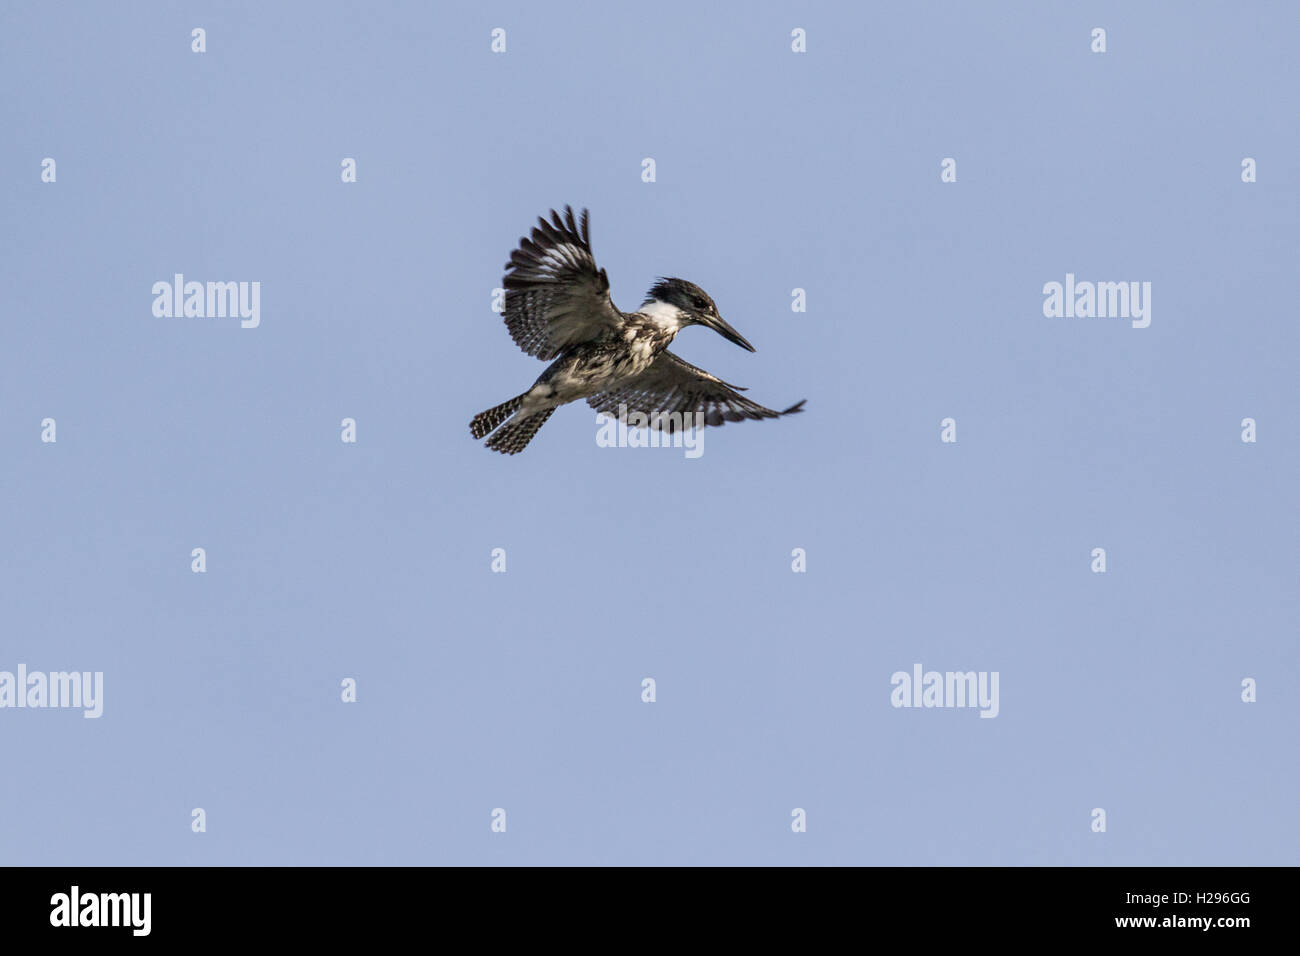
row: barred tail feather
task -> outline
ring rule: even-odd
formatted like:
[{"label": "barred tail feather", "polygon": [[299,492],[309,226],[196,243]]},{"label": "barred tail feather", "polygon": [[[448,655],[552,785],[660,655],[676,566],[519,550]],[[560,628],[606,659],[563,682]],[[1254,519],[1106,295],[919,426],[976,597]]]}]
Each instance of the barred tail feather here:
[{"label": "barred tail feather", "polygon": [[530,415],[524,418],[508,422],[492,435],[486,443],[486,447],[507,454],[513,455],[523,450],[542,426],[554,412],[555,408],[549,408]]},{"label": "barred tail feather", "polygon": [[477,439],[484,437],[504,422],[521,406],[524,396],[522,394],[504,403],[480,413],[473,418],[470,424],[472,436]]}]

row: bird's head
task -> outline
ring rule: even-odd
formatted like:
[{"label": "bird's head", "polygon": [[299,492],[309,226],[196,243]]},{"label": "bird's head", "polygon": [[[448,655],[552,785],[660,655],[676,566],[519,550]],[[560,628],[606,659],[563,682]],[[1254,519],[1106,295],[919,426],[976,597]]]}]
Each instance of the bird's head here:
[{"label": "bird's head", "polygon": [[679,278],[661,278],[648,294],[646,303],[658,302],[677,310],[682,325],[703,325],[717,332],[730,341],[752,352],[756,351],[754,347],[719,315],[716,305],[710,296],[696,284]]}]

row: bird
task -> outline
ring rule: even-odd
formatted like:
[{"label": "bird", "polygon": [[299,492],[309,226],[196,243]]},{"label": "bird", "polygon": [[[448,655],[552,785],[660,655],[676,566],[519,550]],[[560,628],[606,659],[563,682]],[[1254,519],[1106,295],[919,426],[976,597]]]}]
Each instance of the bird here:
[{"label": "bird", "polygon": [[599,413],[621,417],[638,412],[654,427],[671,432],[681,428],[749,419],[770,419],[803,411],[804,400],[780,411],[767,408],[739,394],[746,389],[728,383],[678,357],[667,348],[679,331],[694,324],[708,327],[751,353],[757,350],[720,315],[715,301],[699,286],[683,279],[659,277],[635,312],[622,312],[613,305],[607,271],[597,266],[591,247],[588,209],[576,218],[570,205],[562,215],[553,208],[520,242],[505,265],[503,320],[514,342],[527,354],[552,362],[528,390],[473,417],[469,426],[474,439],[487,438],[486,447],[510,456],[521,452],[560,405],[584,399]]}]

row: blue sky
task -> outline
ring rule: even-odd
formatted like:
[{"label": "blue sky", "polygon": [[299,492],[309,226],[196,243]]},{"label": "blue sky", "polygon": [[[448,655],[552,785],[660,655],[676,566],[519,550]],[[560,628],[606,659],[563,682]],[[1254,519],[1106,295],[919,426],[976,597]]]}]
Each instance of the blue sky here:
[{"label": "blue sky", "polygon": [[[0,16],[2,246],[0,349],[0,669],[103,671],[104,714],[1,708],[0,861],[21,864],[1296,864],[1298,502],[1294,294],[1297,246],[1296,11],[1285,4],[709,5],[398,5],[328,10],[309,3],[116,6],[9,4]],[[539,214],[566,203],[590,208],[594,251],[620,307],[633,308],[657,275],[682,275],[707,289],[755,355],[701,328],[683,331],[673,350],[778,409],[806,397],[804,415],[707,431],[700,459],[672,449],[602,449],[586,404],[560,409],[522,456],[496,456],[467,435],[473,414],[523,391],[544,367],[515,348],[490,301],[511,248]],[[151,286],[180,272],[192,280],[261,282],[261,323],[153,316]],[[925,669],[1000,673],[1000,714],[890,706],[892,673]],[[1043,286],[1070,272],[1081,280],[1151,282],[1153,321],[1043,317]],[[342,158],[356,158],[358,182],[340,182]],[[1089,51],[1092,28],[1107,29],[1107,52]],[[357,703],[340,702],[342,678],[357,680]],[[341,419],[356,419],[357,443],[340,442]],[[507,573],[491,573],[491,549],[506,549]],[[1257,160],[1258,182],[1241,182],[1242,158]],[[791,809],[807,810],[807,833],[791,832]],[[807,30],[807,53],[790,51],[793,28]],[[944,158],[957,160],[957,182],[939,182]],[[192,28],[206,29],[207,52],[191,52]]]}]

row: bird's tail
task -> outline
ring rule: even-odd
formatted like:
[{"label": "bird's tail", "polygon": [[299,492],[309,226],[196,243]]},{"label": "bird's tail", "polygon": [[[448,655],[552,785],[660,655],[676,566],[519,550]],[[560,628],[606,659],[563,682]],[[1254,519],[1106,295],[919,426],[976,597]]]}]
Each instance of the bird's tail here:
[{"label": "bird's tail", "polygon": [[525,417],[509,421],[493,434],[485,444],[489,448],[505,454],[513,455],[523,450],[556,409],[552,407],[534,413]]},{"label": "bird's tail", "polygon": [[471,434],[477,439],[484,437],[495,429],[518,410],[524,400],[524,393],[504,403],[480,413],[474,417],[470,423]]}]

